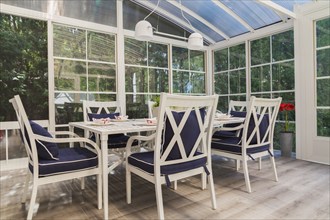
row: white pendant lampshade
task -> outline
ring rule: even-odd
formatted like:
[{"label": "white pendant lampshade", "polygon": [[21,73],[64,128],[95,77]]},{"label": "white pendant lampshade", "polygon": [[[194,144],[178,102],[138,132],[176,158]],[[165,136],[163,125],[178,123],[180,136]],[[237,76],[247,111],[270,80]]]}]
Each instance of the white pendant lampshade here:
[{"label": "white pendant lampshade", "polygon": [[144,20],[142,20],[137,23],[135,27],[135,39],[139,40],[140,41],[147,41],[152,39],[153,37],[153,30],[152,26],[148,21]]},{"label": "white pendant lampshade", "polygon": [[203,38],[201,34],[194,32],[196,33],[193,33],[189,36],[188,41],[188,49],[193,50],[199,50],[203,49]]}]

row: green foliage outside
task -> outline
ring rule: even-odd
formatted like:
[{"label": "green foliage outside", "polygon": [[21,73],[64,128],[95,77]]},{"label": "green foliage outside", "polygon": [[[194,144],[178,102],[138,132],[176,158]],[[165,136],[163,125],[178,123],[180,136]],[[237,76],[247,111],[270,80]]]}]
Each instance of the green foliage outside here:
[{"label": "green foliage outside", "polygon": [[16,116],[11,105],[7,100],[15,95],[20,95],[30,119],[48,119],[48,72],[47,49],[47,22],[30,19],[4,14],[0,14],[0,93],[2,98],[0,100],[0,121],[17,121]]}]

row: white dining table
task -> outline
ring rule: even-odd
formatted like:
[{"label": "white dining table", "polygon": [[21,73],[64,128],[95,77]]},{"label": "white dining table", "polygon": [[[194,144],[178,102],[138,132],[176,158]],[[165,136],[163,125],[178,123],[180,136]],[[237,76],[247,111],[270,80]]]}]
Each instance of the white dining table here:
[{"label": "white dining table", "polygon": [[[132,120],[121,121],[111,122],[106,125],[101,125],[91,122],[70,122],[69,127],[70,131],[74,132],[74,128],[78,128],[91,132],[95,133],[97,138],[95,143],[100,143],[101,147],[102,176],[103,194],[103,199],[104,219],[108,219],[109,214],[108,205],[108,136],[112,134],[128,133],[132,133],[150,131],[156,131],[156,125],[149,125],[146,123],[146,119],[134,119]],[[221,119],[214,119],[214,128],[218,128],[226,124],[237,123],[242,123],[244,120],[244,118],[229,118]]]}]

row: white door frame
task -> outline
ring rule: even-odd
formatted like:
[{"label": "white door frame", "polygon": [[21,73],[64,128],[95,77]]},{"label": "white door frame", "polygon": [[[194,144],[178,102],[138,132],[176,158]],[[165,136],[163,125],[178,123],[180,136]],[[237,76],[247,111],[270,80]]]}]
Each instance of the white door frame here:
[{"label": "white door frame", "polygon": [[316,80],[315,43],[315,33],[314,28],[315,20],[316,20],[330,16],[329,1],[323,1],[296,7],[294,12],[297,14],[297,18],[294,23],[295,55],[295,82],[296,114],[296,158],[325,164],[330,164],[330,138],[317,136],[316,113],[316,88],[315,84]]}]

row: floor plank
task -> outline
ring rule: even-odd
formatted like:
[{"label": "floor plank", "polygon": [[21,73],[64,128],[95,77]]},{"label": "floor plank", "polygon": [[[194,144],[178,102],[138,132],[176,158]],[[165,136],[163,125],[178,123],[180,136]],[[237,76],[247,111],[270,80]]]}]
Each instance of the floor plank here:
[{"label": "floor plank", "polygon": [[[211,205],[210,194],[208,190],[200,190],[200,177],[198,176],[179,181],[177,191],[163,187],[163,195],[165,215],[166,219],[302,219],[330,219],[330,203],[329,199],[330,187],[330,166],[282,157],[276,158],[279,182],[275,182],[269,160],[264,160],[262,170],[258,170],[258,163],[249,161],[249,168],[252,190],[251,194],[246,192],[243,173],[234,169],[234,162],[217,156],[213,156],[213,170],[218,210],[212,210]],[[41,186],[38,191],[34,219],[103,219],[103,210],[97,210],[96,189],[96,182],[94,177],[88,177],[85,190],[80,191],[80,181],[74,180]],[[126,204],[125,183],[125,170],[122,165],[114,174],[109,175],[109,205],[110,219],[157,219],[154,186],[140,178],[135,176],[132,177],[132,201],[130,205]],[[20,203],[22,188],[26,172],[23,168],[18,170],[2,171],[0,177],[0,220],[22,219],[26,218],[29,200],[26,205]]]}]

